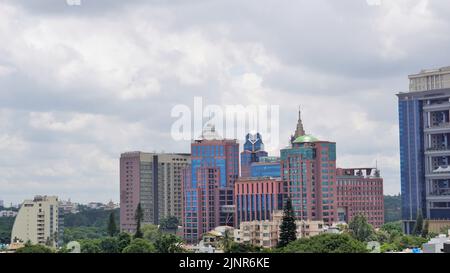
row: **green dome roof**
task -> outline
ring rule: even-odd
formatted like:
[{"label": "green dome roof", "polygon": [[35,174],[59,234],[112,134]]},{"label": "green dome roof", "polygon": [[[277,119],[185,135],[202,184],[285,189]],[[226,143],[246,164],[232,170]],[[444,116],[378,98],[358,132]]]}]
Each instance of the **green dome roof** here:
[{"label": "green dome roof", "polygon": [[318,142],[319,140],[319,139],[313,136],[309,135],[302,135],[304,136],[299,136],[299,137],[295,139],[293,143],[303,143],[314,142]]}]

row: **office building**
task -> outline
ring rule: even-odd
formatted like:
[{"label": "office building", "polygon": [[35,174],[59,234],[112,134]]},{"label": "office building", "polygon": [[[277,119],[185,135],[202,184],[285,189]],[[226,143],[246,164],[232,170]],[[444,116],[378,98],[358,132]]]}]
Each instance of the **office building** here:
[{"label": "office building", "polygon": [[22,204],[14,223],[11,236],[11,243],[20,242],[25,243],[29,241],[33,244],[40,244],[52,246],[58,246],[62,244],[63,226],[63,215],[59,207],[58,197],[54,196],[37,196],[32,200],[25,200]]},{"label": "office building", "polygon": [[360,214],[364,215],[369,223],[376,228],[380,228],[384,223],[384,205],[383,184],[383,180],[380,176],[380,172],[375,168],[354,168],[340,169],[337,169],[337,191],[338,221],[349,223],[356,215]]},{"label": "office building", "polygon": [[196,140],[191,143],[191,148],[192,162],[191,167],[183,170],[183,189],[184,195],[183,218],[184,238],[189,243],[197,243],[201,239],[203,234],[219,226],[234,226],[234,205],[233,196],[234,186],[239,174],[239,145],[237,140],[225,139],[218,135],[213,125],[207,124],[204,129],[200,139]]},{"label": "office building", "polygon": [[281,157],[281,174],[282,180],[285,186],[285,192],[291,198],[295,216],[299,220],[311,220],[324,221],[325,224],[330,224],[335,221],[337,208],[336,199],[336,143],[326,141],[322,141],[311,135],[300,135],[304,133],[301,117],[299,112],[299,118],[296,132],[291,139],[291,145],[280,151]]},{"label": "office building", "polygon": [[159,224],[159,220],[166,217],[174,216],[181,220],[182,216],[182,184],[181,180],[182,170],[190,165],[190,154],[184,154],[150,153],[138,152],[130,152],[121,154],[120,163],[120,227],[122,231],[135,232],[136,228],[135,214],[139,202],[143,211],[143,224]]},{"label": "office building", "polygon": [[251,163],[250,168],[250,176],[253,177],[272,177],[274,178],[281,177],[281,173],[280,158],[278,157],[261,157],[258,162]]},{"label": "office building", "polygon": [[409,76],[410,84],[409,92],[398,93],[400,145],[401,184],[403,229],[407,234],[412,232],[419,212],[425,218],[435,220],[450,220],[450,170],[449,166],[450,154],[449,138],[450,134],[450,67],[432,70],[424,70],[417,74]]},{"label": "office building", "polygon": [[250,133],[246,135],[246,140],[243,147],[243,151],[241,154],[241,177],[250,177],[250,171],[251,164],[255,162],[259,162],[261,157],[267,157],[268,153],[264,150],[264,146],[261,135],[258,133]]},{"label": "office building", "polygon": [[239,227],[240,223],[243,222],[267,220],[271,220],[273,211],[283,209],[283,200],[284,190],[282,181],[278,178],[277,179],[268,177],[253,177],[249,178],[239,178],[236,182],[234,187],[235,201],[235,223],[236,227]]}]

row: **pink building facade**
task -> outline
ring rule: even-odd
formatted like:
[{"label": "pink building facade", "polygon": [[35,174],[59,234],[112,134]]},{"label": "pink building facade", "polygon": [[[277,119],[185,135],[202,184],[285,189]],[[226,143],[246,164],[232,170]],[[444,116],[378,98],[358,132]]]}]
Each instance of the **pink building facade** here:
[{"label": "pink building facade", "polygon": [[258,177],[252,178],[239,178],[236,182],[234,188],[235,210],[235,226],[238,228],[241,222],[272,220],[273,211],[283,209],[283,198],[284,190],[283,183],[280,178]]},{"label": "pink building facade", "polygon": [[384,206],[383,183],[383,179],[381,178],[378,170],[374,168],[351,168],[349,169],[337,169],[337,193],[338,215],[339,220],[349,223],[355,215],[361,214],[365,216],[370,224],[377,228],[381,227],[384,223]]},{"label": "pink building facade", "polygon": [[219,226],[234,226],[233,211],[234,213],[234,186],[239,174],[239,146],[237,140],[222,139],[215,131],[214,126],[209,126],[203,133],[201,139],[194,141],[191,145],[192,164],[190,168],[183,171],[183,191],[184,195],[183,218],[184,239],[189,243],[198,243],[204,233],[210,231]]}]

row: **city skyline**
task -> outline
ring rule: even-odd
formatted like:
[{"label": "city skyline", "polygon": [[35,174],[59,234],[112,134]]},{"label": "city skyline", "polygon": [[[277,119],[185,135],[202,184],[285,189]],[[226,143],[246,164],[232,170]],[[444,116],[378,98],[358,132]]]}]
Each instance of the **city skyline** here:
[{"label": "city skyline", "polygon": [[[170,127],[175,120],[169,110],[177,104],[192,106],[194,96],[203,97],[206,104],[227,105],[274,104],[280,106],[279,147],[265,147],[270,156],[279,156],[278,151],[288,145],[298,106],[302,106],[303,121],[309,134],[337,143],[337,167],[354,167],[378,166],[382,173],[386,194],[400,193],[400,164],[397,103],[395,94],[408,91],[408,75],[418,73],[421,69],[444,67],[450,64],[441,54],[449,48],[450,42],[442,33],[448,33],[450,22],[445,16],[450,7],[450,3],[423,1],[381,1],[381,5],[369,5],[367,1],[300,1],[286,5],[269,1],[252,1],[192,2],[188,5],[176,0],[168,4],[143,1],[82,1],[81,6],[68,6],[65,1],[45,0],[37,5],[28,1],[3,1],[0,5],[0,87],[0,199],[6,204],[19,203],[38,194],[54,195],[79,202],[119,200],[119,156],[124,151],[187,153],[190,148],[190,141],[174,141],[170,136]],[[396,23],[409,21],[408,26]],[[282,15],[273,20],[272,14]],[[423,39],[411,41],[419,35]],[[238,144],[243,145],[244,134]]]}]

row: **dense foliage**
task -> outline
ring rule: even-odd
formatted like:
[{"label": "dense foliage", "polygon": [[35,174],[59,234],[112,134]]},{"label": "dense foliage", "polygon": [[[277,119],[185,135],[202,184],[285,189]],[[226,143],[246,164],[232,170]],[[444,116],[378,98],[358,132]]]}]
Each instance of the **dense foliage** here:
[{"label": "dense foliage", "polygon": [[366,244],[357,240],[353,238],[347,234],[323,234],[315,236],[308,238],[302,238],[293,242],[292,242],[285,247],[280,249],[279,252],[290,253],[363,253],[367,252]]},{"label": "dense foliage", "polygon": [[391,222],[395,222],[401,220],[401,195],[395,195],[391,196],[389,195],[385,195],[384,198],[384,203],[385,223]]},{"label": "dense foliage", "polygon": [[0,243],[3,244],[9,244],[11,241],[11,233],[14,222],[15,217],[0,217]]},{"label": "dense foliage", "polygon": [[290,198],[288,198],[285,205],[282,221],[280,228],[280,233],[278,247],[283,247],[287,246],[290,242],[297,240],[296,233],[297,226],[296,228],[295,218],[292,206],[292,202]]}]

